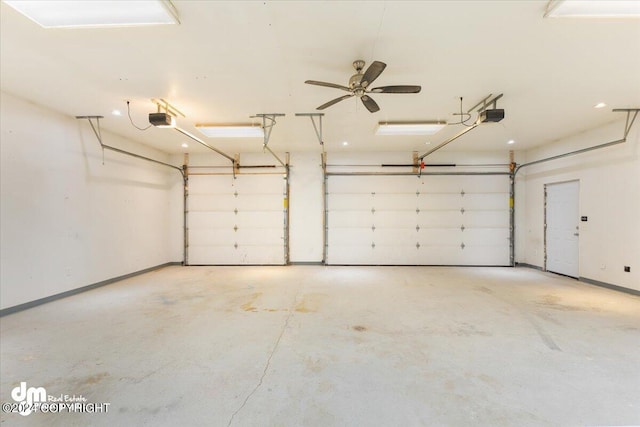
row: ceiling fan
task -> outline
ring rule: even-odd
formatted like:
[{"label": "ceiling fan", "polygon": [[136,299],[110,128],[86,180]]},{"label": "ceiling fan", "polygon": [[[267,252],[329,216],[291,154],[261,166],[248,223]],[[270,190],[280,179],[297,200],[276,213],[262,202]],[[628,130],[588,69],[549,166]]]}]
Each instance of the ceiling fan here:
[{"label": "ceiling fan", "polygon": [[372,93],[417,93],[421,91],[421,86],[411,85],[403,85],[385,86],[369,89],[370,85],[383,72],[386,67],[385,63],[378,61],[371,63],[364,73],[362,71],[365,65],[365,61],[361,60],[357,60],[352,63],[357,72],[349,80],[349,87],[336,84],[311,80],[304,81],[309,84],[334,88],[343,90],[349,93],[338,98],[332,100],[318,107],[317,110],[322,110],[350,97],[358,96],[369,112],[373,113],[379,111],[379,105],[367,94]]}]

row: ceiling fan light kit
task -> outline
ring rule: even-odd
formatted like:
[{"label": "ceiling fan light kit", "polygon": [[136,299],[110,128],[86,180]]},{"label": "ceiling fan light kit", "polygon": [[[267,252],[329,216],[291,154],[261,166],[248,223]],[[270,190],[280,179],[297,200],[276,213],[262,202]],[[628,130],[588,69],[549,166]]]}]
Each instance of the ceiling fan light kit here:
[{"label": "ceiling fan light kit", "polygon": [[412,85],[398,85],[377,87],[370,90],[371,84],[379,77],[386,67],[385,63],[379,61],[375,61],[363,72],[365,61],[361,60],[357,60],[352,63],[357,73],[350,77],[348,86],[325,82],[312,80],[305,81],[306,84],[328,87],[342,90],[349,93],[319,106],[316,110],[323,110],[341,101],[354,96],[358,97],[369,112],[373,113],[380,110],[379,105],[367,94],[374,93],[394,93],[398,94],[419,93],[422,86]]}]

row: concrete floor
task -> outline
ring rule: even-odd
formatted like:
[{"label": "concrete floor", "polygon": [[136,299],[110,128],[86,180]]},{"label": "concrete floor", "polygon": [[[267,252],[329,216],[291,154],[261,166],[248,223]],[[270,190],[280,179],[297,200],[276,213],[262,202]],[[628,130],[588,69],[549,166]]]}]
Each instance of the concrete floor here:
[{"label": "concrete floor", "polygon": [[189,426],[330,426],[505,425],[640,425],[640,298],[525,268],[335,267],[307,266],[273,267],[176,267],[170,267],[1,318],[1,401],[12,402],[11,390],[21,382],[45,388],[48,395],[81,395],[92,403],[110,402],[108,414],[2,414],[3,425],[97,426]]}]

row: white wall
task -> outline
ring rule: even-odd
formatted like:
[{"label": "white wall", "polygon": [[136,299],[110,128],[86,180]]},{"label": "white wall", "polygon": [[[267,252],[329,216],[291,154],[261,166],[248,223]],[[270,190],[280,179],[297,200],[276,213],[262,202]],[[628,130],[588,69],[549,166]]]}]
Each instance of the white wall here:
[{"label": "white wall", "polygon": [[295,263],[318,263],[323,261],[323,230],[322,226],[324,213],[323,206],[323,184],[322,161],[320,152],[307,152],[303,153],[292,153],[290,159],[291,163],[290,186],[290,262]]},{"label": "white wall", "polygon": [[[524,218],[517,221],[517,241],[525,244],[518,244],[517,261],[544,268],[544,184],[575,180],[580,180],[580,215],[589,217],[587,222],[580,222],[579,259],[579,273],[580,277],[634,289],[640,291],[640,123],[637,120],[625,143],[526,168],[519,173],[519,180],[525,179],[525,195],[520,191],[516,200],[516,210],[525,212]],[[623,136],[624,122],[616,122],[604,127],[589,131],[531,151],[527,153],[526,161],[531,161],[619,139]],[[631,266],[631,273],[624,272],[623,266]]]},{"label": "white wall", "polygon": [[[170,247],[170,237],[181,224],[175,222],[169,213],[180,200],[172,201],[170,189],[182,180],[179,173],[164,167],[105,150],[103,166],[101,149],[88,123],[35,105],[3,92],[1,97],[0,122],[1,135],[0,272],[0,301],[3,309],[169,262],[182,261],[180,251]],[[103,131],[104,143],[165,161],[167,156],[159,152]]]}]

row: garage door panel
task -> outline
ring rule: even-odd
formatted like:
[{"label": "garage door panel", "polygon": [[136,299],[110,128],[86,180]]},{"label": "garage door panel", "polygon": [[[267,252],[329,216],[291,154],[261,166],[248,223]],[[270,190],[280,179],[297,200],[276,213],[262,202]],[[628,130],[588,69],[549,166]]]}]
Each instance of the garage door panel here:
[{"label": "garage door panel", "polygon": [[422,265],[463,265],[460,261],[461,257],[461,250],[459,246],[440,245],[436,246],[425,246],[420,247],[418,251],[418,262],[415,264]]},{"label": "garage door panel", "polygon": [[508,247],[497,248],[494,246],[466,246],[464,250],[461,251],[460,256],[460,265],[475,265],[479,266],[492,265],[505,266],[509,264],[509,251]]},{"label": "garage door panel", "polygon": [[283,229],[281,228],[239,228],[235,233],[233,237],[238,244],[244,244],[241,242],[250,242],[250,245],[259,245],[263,246],[277,243],[283,239]]},{"label": "garage door panel", "polygon": [[417,206],[420,210],[439,209],[449,209],[458,210],[461,206],[461,196],[458,194],[442,193],[444,194],[430,193],[426,194],[422,193],[417,198]]},{"label": "garage door panel", "polygon": [[282,264],[284,261],[284,253],[277,250],[282,248],[270,246],[240,246],[236,247],[227,245],[223,246],[204,245],[194,247],[195,251],[190,258],[190,265],[256,265],[263,264],[267,265]]},{"label": "garage door panel", "polygon": [[482,227],[500,228],[506,226],[509,222],[509,212],[505,210],[503,211],[496,211],[489,210],[485,211],[466,211],[462,216],[461,220],[465,227],[477,228]]},{"label": "garage door panel", "polygon": [[404,228],[415,227],[417,224],[418,216],[415,211],[380,210],[375,212],[371,217],[374,225],[382,227],[397,227]]},{"label": "garage door panel", "polygon": [[235,221],[235,216],[233,212],[197,211],[195,212],[191,211],[188,218],[189,228],[193,230],[211,228],[223,228],[225,227],[232,228]]},{"label": "garage door panel", "polygon": [[450,210],[428,211],[423,210],[418,214],[417,225],[424,227],[433,227],[454,228],[458,227],[462,224],[461,219],[461,213],[456,210]]},{"label": "garage door panel", "polygon": [[503,228],[466,228],[461,235],[462,241],[473,242],[482,242],[486,246],[503,246],[509,243],[510,234],[509,229]]},{"label": "garage door panel", "polygon": [[376,244],[376,246],[395,246],[410,247],[414,246],[418,243],[417,232],[413,229],[380,229],[376,228],[375,232],[372,233],[372,242]]},{"label": "garage door panel", "polygon": [[372,230],[368,228],[359,227],[361,228],[336,228],[334,233],[330,233],[328,241],[329,246],[347,246],[355,244],[358,245],[370,245],[372,241],[371,238]]},{"label": "garage door panel", "polygon": [[486,175],[484,176],[459,176],[457,177],[458,192],[464,191],[465,195],[478,193],[495,192],[502,192],[509,193],[509,179],[505,176],[494,176]]},{"label": "garage door panel", "polygon": [[332,257],[336,261],[332,261],[332,264],[363,265],[374,264],[371,260],[373,259],[373,248],[369,245],[349,245],[346,244],[338,246],[337,244],[328,256]]},{"label": "garage door panel", "polygon": [[194,232],[191,232],[189,236],[189,244],[191,247],[198,246],[215,245],[213,246],[224,245],[229,245],[234,240],[235,232],[232,228],[225,229],[221,228],[208,228],[206,229],[200,229]]},{"label": "garage door panel", "polygon": [[461,206],[468,210],[501,210],[508,209],[509,205],[509,195],[506,193],[484,193],[480,194],[466,194],[461,200]]},{"label": "garage door panel", "polygon": [[328,214],[328,220],[333,226],[337,228],[352,227],[361,227],[370,222],[370,221],[366,216],[367,212],[357,211],[330,211]]},{"label": "garage door panel", "polygon": [[254,195],[242,195],[238,196],[234,204],[236,209],[240,211],[248,210],[249,211],[283,211],[283,194],[262,194],[260,195],[256,194]]},{"label": "garage door panel", "polygon": [[370,197],[366,195],[350,194],[332,194],[329,199],[327,207],[329,211],[342,211],[340,210],[366,211],[371,209]]},{"label": "garage door panel", "polygon": [[371,197],[371,206],[375,208],[382,207],[389,209],[400,211],[406,210],[409,211],[414,211],[418,205],[418,198],[415,194],[407,193],[398,193],[394,194],[376,193],[374,197]]},{"label": "garage door panel", "polygon": [[[229,206],[233,206],[235,199],[233,195],[227,194],[194,194],[190,192],[188,197],[190,206],[197,207],[197,210],[202,211],[217,211],[234,210],[229,208]],[[193,211],[196,209],[190,209]]]},{"label": "garage door panel", "polygon": [[461,239],[462,231],[458,228],[429,228],[421,227],[418,233],[418,241],[423,245],[436,245],[456,244]]},{"label": "garage door panel", "polygon": [[332,176],[328,181],[327,189],[330,194],[339,194],[343,193],[360,194],[369,194],[377,192],[383,193],[397,191],[399,187],[395,185],[390,186],[385,177],[369,176],[362,180],[355,180],[350,176]]},{"label": "garage door panel", "polygon": [[189,192],[195,194],[233,194],[235,190],[234,185],[234,181],[232,177],[224,176],[189,176]]},{"label": "garage door panel", "polygon": [[253,228],[263,226],[275,227],[273,226],[283,228],[284,214],[282,210],[278,211],[240,211],[236,214],[234,214],[236,224],[242,228]]},{"label": "garage door panel", "polygon": [[377,245],[372,252],[377,265],[416,265],[418,257],[417,256],[417,250],[414,248],[413,252],[400,245]]}]

